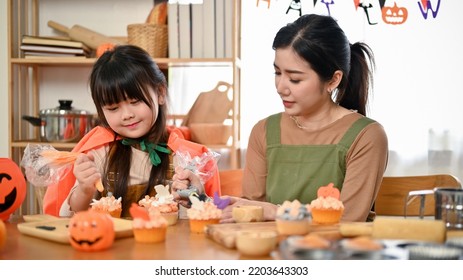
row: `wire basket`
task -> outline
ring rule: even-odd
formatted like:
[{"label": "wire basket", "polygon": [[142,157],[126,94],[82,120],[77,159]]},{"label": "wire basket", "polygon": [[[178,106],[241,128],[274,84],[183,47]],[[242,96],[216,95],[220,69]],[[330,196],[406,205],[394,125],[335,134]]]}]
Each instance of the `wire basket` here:
[{"label": "wire basket", "polygon": [[168,43],[168,34],[167,25],[152,24],[146,23],[139,24],[131,24],[127,26],[128,38],[128,43],[134,45],[138,46],[142,48],[148,52],[152,57],[157,58],[163,58],[167,57]]}]

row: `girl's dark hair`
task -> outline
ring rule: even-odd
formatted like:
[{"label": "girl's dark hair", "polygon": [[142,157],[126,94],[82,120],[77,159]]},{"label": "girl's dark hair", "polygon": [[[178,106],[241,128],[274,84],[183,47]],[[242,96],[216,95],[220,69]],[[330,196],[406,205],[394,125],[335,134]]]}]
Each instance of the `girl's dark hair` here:
[{"label": "girl's dark hair", "polygon": [[375,64],[373,53],[369,46],[364,43],[358,42],[354,44],[350,44],[344,32],[332,17],[313,14],[307,14],[300,17],[295,21],[281,28],[277,33],[272,46],[274,50],[281,48],[292,47],[299,56],[310,64],[312,68],[319,76],[322,81],[328,81],[332,78],[335,71],[340,69],[343,73],[343,77],[338,87],[335,99],[335,102],[346,108],[356,110],[361,114],[366,115],[366,107],[368,99],[368,91],[373,83],[372,70],[374,70]]},{"label": "girl's dark hair", "polygon": [[[153,89],[157,95],[165,95],[165,100],[167,100],[167,84],[165,76],[147,52],[137,46],[129,45],[120,45],[109,51],[105,52],[94,64],[90,77],[90,88],[93,100],[102,126],[110,128],[102,110],[103,106],[115,104],[127,100],[141,100],[152,109],[157,110],[148,89]],[[107,186],[109,182],[107,177],[110,172],[114,172],[114,187],[113,196],[123,198],[127,191],[130,168],[130,161],[132,153],[131,147],[115,140],[110,146],[109,155],[105,163],[105,175],[102,182]],[[141,138],[152,143],[166,143],[168,138],[167,129],[167,102],[158,106],[158,116],[151,130]],[[169,156],[164,153],[158,153],[161,158],[161,164],[157,166],[152,166],[149,180],[145,190],[146,195],[156,184],[164,183],[169,165]],[[130,206],[130,201],[122,200],[123,208]]]}]

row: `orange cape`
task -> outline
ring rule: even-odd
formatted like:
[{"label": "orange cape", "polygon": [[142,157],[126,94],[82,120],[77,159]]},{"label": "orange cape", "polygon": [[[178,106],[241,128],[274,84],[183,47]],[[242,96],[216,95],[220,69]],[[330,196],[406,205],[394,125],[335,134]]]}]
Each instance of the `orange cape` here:
[{"label": "orange cape", "polygon": [[[67,197],[76,180],[73,172],[68,172],[59,182],[48,186],[43,201],[43,207],[44,213],[55,216],[59,216],[59,212],[62,204]],[[103,146],[107,145],[115,139],[113,132],[103,127],[97,126],[84,136],[71,151],[76,152],[86,153],[91,150],[97,149]],[[203,145],[186,140],[181,130],[175,127],[169,127],[168,130],[170,134],[167,144],[172,151],[175,152],[180,148],[189,153],[192,157],[199,156],[208,151],[207,147]],[[221,196],[219,175],[217,167],[215,170],[214,174],[205,184],[205,191],[208,196],[212,197],[216,191]]]}]

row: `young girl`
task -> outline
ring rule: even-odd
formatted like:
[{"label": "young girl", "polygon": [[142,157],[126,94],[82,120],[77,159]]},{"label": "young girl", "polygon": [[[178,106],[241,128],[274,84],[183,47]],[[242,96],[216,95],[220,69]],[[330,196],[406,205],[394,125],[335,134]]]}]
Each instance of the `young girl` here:
[{"label": "young girl", "polygon": [[374,65],[373,54],[367,45],[359,42],[350,44],[344,33],[335,20],[328,16],[309,14],[301,17],[280,29],[273,41],[274,56],[275,84],[276,90],[282,101],[284,112],[273,115],[258,122],[251,132],[247,152],[243,178],[243,198],[233,198],[234,204],[224,210],[223,221],[231,220],[231,207],[242,204],[257,204],[263,206],[266,219],[274,219],[277,206],[287,200],[291,201],[297,199],[303,203],[309,203],[316,198],[318,188],[332,182],[341,190],[341,199],[345,207],[342,221],[366,221],[374,218],[370,214],[385,171],[388,155],[388,142],[384,129],[378,122],[365,117],[367,100],[371,77],[370,65]]},{"label": "young girl", "polygon": [[[154,186],[158,184],[167,185],[173,174],[172,154],[181,147],[192,156],[200,155],[208,149],[204,146],[184,140],[179,130],[167,128],[167,85],[165,77],[151,57],[143,49],[130,45],[118,46],[102,55],[93,67],[90,78],[90,88],[101,124],[82,139],[73,150],[81,153],[74,162],[73,172],[57,184],[48,188],[44,203],[45,213],[56,214],[56,208],[60,207],[59,216],[70,216],[75,212],[88,209],[92,199],[110,195],[122,198],[122,217],[128,217],[131,203],[136,203],[146,195],[155,196]],[[196,186],[199,191],[205,191],[209,196],[213,196],[214,192],[220,193],[217,169],[214,176],[206,182],[204,186]],[[95,184],[101,179],[105,190],[101,193],[96,190]]]}]

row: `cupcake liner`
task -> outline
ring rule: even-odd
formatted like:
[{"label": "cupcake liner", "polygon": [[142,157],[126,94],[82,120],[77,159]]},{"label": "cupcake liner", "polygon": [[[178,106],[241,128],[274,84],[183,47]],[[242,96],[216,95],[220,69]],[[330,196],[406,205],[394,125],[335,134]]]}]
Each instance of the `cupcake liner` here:
[{"label": "cupcake liner", "polygon": [[321,224],[334,224],[339,223],[343,213],[343,209],[336,210],[334,209],[318,209],[312,208],[311,212],[312,214],[312,219],[314,223]]},{"label": "cupcake liner", "polygon": [[134,238],[136,242],[145,243],[157,243],[165,241],[166,235],[166,228],[168,227],[162,227],[160,228],[153,228],[149,229],[145,228],[142,229],[138,228],[133,228]]}]

